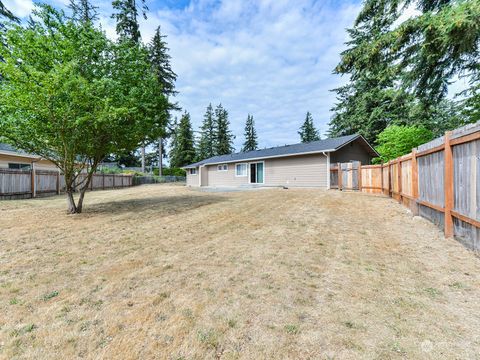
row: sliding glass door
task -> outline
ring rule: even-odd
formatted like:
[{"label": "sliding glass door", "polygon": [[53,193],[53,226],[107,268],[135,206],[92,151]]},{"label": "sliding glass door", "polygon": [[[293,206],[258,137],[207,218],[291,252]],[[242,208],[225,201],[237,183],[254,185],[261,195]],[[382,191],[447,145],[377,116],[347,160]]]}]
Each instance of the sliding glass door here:
[{"label": "sliding glass door", "polygon": [[256,183],[263,184],[264,182],[264,164],[263,162],[260,162],[256,163],[250,163],[250,183]]}]

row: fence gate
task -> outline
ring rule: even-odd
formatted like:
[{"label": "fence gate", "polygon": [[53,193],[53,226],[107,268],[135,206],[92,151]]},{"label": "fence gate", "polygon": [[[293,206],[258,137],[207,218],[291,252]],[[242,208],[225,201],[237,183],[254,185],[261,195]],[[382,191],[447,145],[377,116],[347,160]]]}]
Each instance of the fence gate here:
[{"label": "fence gate", "polygon": [[336,188],[340,190],[359,190],[360,186],[360,176],[359,178],[361,162],[357,161],[351,161],[353,162],[332,164],[330,173],[331,185],[330,183],[331,188]]}]

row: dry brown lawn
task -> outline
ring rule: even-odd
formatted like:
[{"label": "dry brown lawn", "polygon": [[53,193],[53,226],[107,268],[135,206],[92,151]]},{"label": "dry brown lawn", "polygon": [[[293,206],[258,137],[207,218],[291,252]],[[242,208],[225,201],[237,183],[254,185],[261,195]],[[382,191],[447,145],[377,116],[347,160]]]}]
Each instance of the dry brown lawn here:
[{"label": "dry brown lawn", "polygon": [[480,259],[453,240],[446,240],[435,226],[422,219],[414,218],[401,206],[390,199],[360,194],[309,189],[285,190],[277,189],[231,193],[204,193],[177,186],[152,185],[113,191],[87,193],[85,214],[66,216],[64,197],[0,202],[0,358],[37,359],[275,359],[480,359]]}]

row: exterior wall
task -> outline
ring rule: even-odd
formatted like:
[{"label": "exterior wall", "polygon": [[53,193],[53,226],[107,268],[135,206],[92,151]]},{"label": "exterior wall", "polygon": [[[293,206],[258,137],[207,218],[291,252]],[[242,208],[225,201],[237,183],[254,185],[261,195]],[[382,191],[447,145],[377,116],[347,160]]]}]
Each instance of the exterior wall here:
[{"label": "exterior wall", "polygon": [[186,184],[187,186],[191,186],[198,187],[199,185],[199,179],[198,168],[197,170],[197,174],[195,175],[191,175],[187,169],[186,180]]},{"label": "exterior wall", "polygon": [[330,160],[331,164],[337,163],[348,162],[352,160],[360,161],[363,165],[367,165],[371,164],[372,157],[360,143],[358,140],[346,145],[335,152],[331,153],[331,158]]},{"label": "exterior wall", "polygon": [[232,187],[249,184],[249,169],[247,172],[247,176],[241,177],[235,177],[235,163],[228,163],[228,171],[218,171],[216,165],[205,166],[202,170],[207,172],[207,186],[220,186]]},{"label": "exterior wall", "polygon": [[[10,162],[11,163],[31,164],[34,159],[26,157],[11,155],[0,154],[0,168],[8,168]],[[57,167],[54,164],[47,160],[42,160],[38,161],[35,161],[35,170],[45,170],[56,171]]]},{"label": "exterior wall", "polygon": [[314,187],[328,188],[328,183],[327,183],[329,174],[327,168],[327,157],[322,154],[312,154],[314,155],[293,156],[281,158],[265,159],[265,185],[269,186]]}]

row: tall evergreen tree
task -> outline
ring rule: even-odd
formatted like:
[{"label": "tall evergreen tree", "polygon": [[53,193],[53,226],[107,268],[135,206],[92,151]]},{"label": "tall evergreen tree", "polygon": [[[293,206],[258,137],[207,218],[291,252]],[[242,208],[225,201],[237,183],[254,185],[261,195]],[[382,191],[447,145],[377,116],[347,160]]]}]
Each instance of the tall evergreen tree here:
[{"label": "tall evergreen tree", "polygon": [[302,144],[303,143],[320,140],[320,137],[318,131],[315,127],[314,125],[312,116],[310,112],[307,112],[305,120],[301,127],[299,132],[298,133],[300,136]]},{"label": "tall evergreen tree", "polygon": [[161,29],[159,25],[156,30],[154,35],[148,47],[150,60],[159,82],[161,84],[164,94],[168,96],[174,95],[178,92],[175,91],[175,83],[177,76],[171,67],[170,61],[171,57],[168,53],[169,49],[165,40],[166,36],[161,34]]},{"label": "tall evergreen tree", "polygon": [[192,128],[191,121],[189,113],[185,111],[180,120],[174,131],[171,147],[170,154],[170,163],[172,167],[180,167],[192,163],[196,160],[195,147],[194,134]]},{"label": "tall evergreen tree", "polygon": [[228,117],[228,112],[220,103],[215,110],[215,128],[216,132],[215,147],[215,151],[216,155],[220,155],[231,154],[234,150],[233,141],[235,137],[229,128],[230,124]]},{"label": "tall evergreen tree", "polygon": [[[150,61],[157,78],[158,83],[166,97],[175,96],[177,92],[175,90],[175,83],[177,76],[172,69],[170,62],[171,57],[168,53],[169,49],[165,40],[166,36],[161,34],[160,25],[156,30],[156,31],[148,47]],[[166,135],[165,132],[157,141],[159,169],[159,175],[162,176],[162,164],[164,155],[163,148],[164,139]],[[176,103],[173,103],[169,98],[168,110],[178,110],[180,109]],[[166,113],[167,117],[170,118],[169,112]]]},{"label": "tall evergreen tree", "polygon": [[72,10],[72,17],[73,19],[82,23],[90,23],[98,19],[98,13],[97,11],[98,7],[91,4],[90,0],[70,0],[69,8]]},{"label": "tall evergreen tree", "polygon": [[148,19],[146,15],[148,8],[145,3],[145,0],[113,0],[112,5],[113,9],[117,12],[112,15],[112,18],[116,20],[116,31],[121,40],[125,40],[132,41],[137,44],[140,44],[141,37],[138,19],[139,12],[143,15],[144,19]]},{"label": "tall evergreen tree", "polygon": [[256,150],[258,149],[258,143],[253,116],[249,114],[247,117],[245,128],[245,141],[243,145],[242,151],[244,152]]},{"label": "tall evergreen tree", "polygon": [[198,160],[203,160],[215,156],[216,152],[216,137],[217,139],[215,124],[214,112],[211,102],[207,108],[200,131],[201,132],[200,137],[198,144],[198,150],[197,152]]},{"label": "tall evergreen tree", "polygon": [[[140,29],[138,20],[139,10],[142,12],[144,18],[147,18],[146,13],[148,9],[145,3],[145,0],[138,0],[141,4],[138,4],[137,0],[114,0],[112,6],[116,12],[112,16],[116,21],[116,31],[120,41],[123,42],[129,42],[129,45],[138,46],[142,46]],[[145,149],[146,143],[144,143],[140,149],[141,155],[141,162],[142,172],[145,172]]]}]

